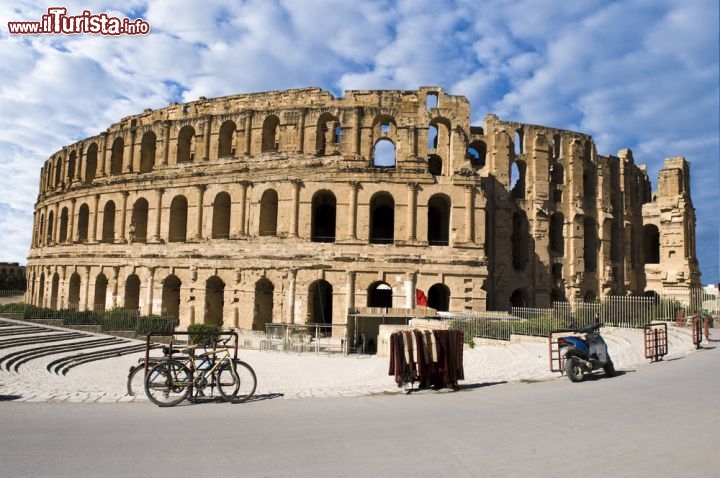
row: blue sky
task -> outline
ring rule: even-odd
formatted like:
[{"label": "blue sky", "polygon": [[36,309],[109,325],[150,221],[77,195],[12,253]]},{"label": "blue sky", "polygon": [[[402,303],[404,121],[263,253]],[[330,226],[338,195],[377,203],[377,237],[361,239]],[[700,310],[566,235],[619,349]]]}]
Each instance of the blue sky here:
[{"label": "blue sky", "polygon": [[599,154],[613,154],[630,147],[638,164],[646,164],[654,189],[657,185],[657,173],[665,157],[683,156],[691,162],[692,195],[697,215],[698,251],[703,283],[720,283],[720,207],[720,94],[719,9],[717,0],[587,0],[572,3],[564,0],[404,1],[253,0],[245,1],[129,0],[117,11],[117,1],[62,1],[69,14],[91,13],[143,19],[152,26],[148,36],[53,35],[9,36],[6,21],[38,21],[55,2],[4,1],[0,8],[0,165],[1,169],[0,224],[4,243],[0,260],[26,263],[41,165],[51,154],[81,138],[96,134],[126,116],[179,101],[241,93],[318,85],[340,97],[345,89],[415,89],[419,86],[441,85],[448,93],[467,96],[472,106],[472,122],[478,125],[489,112],[503,119],[563,128],[593,135]]}]

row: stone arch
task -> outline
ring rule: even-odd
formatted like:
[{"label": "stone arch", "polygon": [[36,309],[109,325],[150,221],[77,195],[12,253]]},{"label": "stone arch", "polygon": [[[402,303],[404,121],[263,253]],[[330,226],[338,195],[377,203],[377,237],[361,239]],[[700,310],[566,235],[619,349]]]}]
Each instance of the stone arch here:
[{"label": "stone arch", "polygon": [[139,311],[140,307],[140,302],[139,302],[141,283],[137,274],[131,274],[126,278],[125,284],[124,309],[130,311]]},{"label": "stone arch", "polygon": [[49,245],[53,244],[54,240],[53,239],[53,232],[54,220],[55,220],[53,211],[48,212],[48,217],[46,231],[46,238],[45,242],[48,246]]},{"label": "stone arch", "polygon": [[168,242],[186,242],[187,238],[187,226],[188,202],[184,195],[177,195],[172,200],[170,208],[170,212],[168,238]]},{"label": "stone arch", "polygon": [[272,323],[274,299],[274,286],[271,281],[264,277],[258,280],[255,284],[254,309],[254,313],[252,325],[252,330],[266,331],[266,324]]},{"label": "stone arch", "polygon": [[149,203],[145,198],[141,197],[134,202],[131,216],[130,235],[131,242],[146,243],[147,241],[147,233],[148,217]]},{"label": "stone arch", "polygon": [[563,256],[565,252],[564,243],[564,222],[565,224],[564,215],[560,212],[556,212],[551,215],[550,220],[549,243],[549,251],[552,256]]},{"label": "stone arch", "polygon": [[396,153],[395,144],[391,139],[385,138],[381,138],[374,144],[373,151],[373,166],[377,167],[392,168],[396,167]]},{"label": "stone arch", "polygon": [[53,274],[51,284],[51,289],[50,308],[55,309],[59,308],[58,298],[59,294],[59,286],[60,278],[57,272]]},{"label": "stone arch", "polygon": [[279,150],[279,127],[280,121],[278,116],[271,114],[266,117],[263,123],[261,152],[275,152]]},{"label": "stone arch", "polygon": [[437,283],[428,288],[428,307],[441,311],[448,311],[450,302],[450,290],[445,284]]},{"label": "stone arch", "polygon": [[335,115],[326,112],[320,115],[317,123],[315,148],[319,155],[324,155],[328,153],[328,145],[332,144],[338,147],[340,140],[340,135],[339,133],[341,129],[338,119]]},{"label": "stone arch", "polygon": [[89,146],[85,156],[85,172],[83,180],[85,184],[90,184],[96,176],[97,172],[98,154],[98,145],[94,142]]},{"label": "stone arch", "polygon": [[57,157],[55,160],[54,183],[54,187],[57,188],[62,184],[62,170],[63,162],[61,157]]},{"label": "stone arch", "polygon": [[69,185],[73,182],[75,174],[75,169],[80,166],[77,163],[77,151],[72,151],[69,156],[68,163],[67,173],[66,177],[66,181]]},{"label": "stone arch", "polygon": [[92,310],[97,313],[101,313],[105,311],[106,305],[106,301],[108,281],[107,277],[101,272],[96,277],[95,282],[94,297]]},{"label": "stone arch", "polygon": [[124,147],[124,141],[122,137],[117,137],[113,142],[111,150],[110,167],[109,175],[118,175],[122,174],[123,163]]},{"label": "stone arch", "polygon": [[116,208],[114,203],[111,199],[105,203],[103,214],[102,243],[115,243],[115,222]]},{"label": "stone arch", "polygon": [[77,227],[78,231],[78,240],[80,243],[84,243],[88,242],[89,211],[89,206],[84,203],[79,207],[78,218],[78,223]]},{"label": "stone arch", "polygon": [[598,229],[596,223],[592,218],[586,217],[583,222],[584,234],[584,270],[588,272],[593,272],[597,271],[599,246]]},{"label": "stone arch", "polygon": [[660,264],[660,235],[658,227],[653,224],[648,224],[643,226],[644,264]]},{"label": "stone arch", "polygon": [[275,236],[277,232],[278,202],[278,193],[273,189],[264,190],[260,203],[259,234],[261,236]]},{"label": "stone arch", "polygon": [[204,323],[223,326],[224,295],[225,283],[217,276],[212,276],[206,280],[206,289]]},{"label": "stone arch", "polygon": [[[428,128],[428,152],[429,152],[438,156],[443,160],[448,159],[450,152],[450,138],[451,124],[448,119],[441,117],[437,117],[430,121]],[[434,128],[434,138],[431,134]]]},{"label": "stone arch", "polygon": [[434,176],[438,176],[442,175],[443,169],[443,159],[439,155],[435,154],[428,155],[428,172]]},{"label": "stone arch", "polygon": [[67,207],[63,207],[61,211],[60,217],[59,240],[60,243],[65,243],[68,239],[67,235],[68,229],[68,225],[69,215]]},{"label": "stone arch", "polygon": [[42,307],[46,304],[44,304],[45,284],[45,273],[41,272],[39,280],[38,293],[38,306]]},{"label": "stone arch", "polygon": [[468,147],[467,152],[467,156],[470,161],[472,169],[477,170],[484,168],[486,165],[487,147],[485,142],[480,140],[476,140],[471,143]]},{"label": "stone arch", "polygon": [[235,122],[231,120],[225,120],[220,127],[218,137],[218,158],[227,157],[235,156],[234,138],[237,127]]},{"label": "stone arch", "polygon": [[510,303],[511,307],[527,307],[528,304],[527,299],[527,291],[523,288],[518,288],[511,293],[510,299]]},{"label": "stone arch", "polygon": [[380,192],[373,195],[370,201],[370,243],[375,244],[392,244],[394,241],[394,209],[395,207],[394,200],[391,194],[386,192]]},{"label": "stone arch", "polygon": [[371,283],[367,290],[367,307],[389,308],[393,307],[393,291],[391,286],[387,283],[383,281],[378,281]]},{"label": "stone arch", "polygon": [[228,239],[230,235],[231,202],[231,198],[228,192],[222,191],[215,196],[213,203],[212,236],[213,239]]},{"label": "stone arch", "polygon": [[427,216],[427,240],[429,245],[436,245],[445,246],[449,245],[450,218],[451,214],[451,200],[446,194],[435,194],[428,199]]},{"label": "stone arch", "polygon": [[528,236],[529,226],[526,214],[522,211],[515,211],[513,214],[513,226],[511,238],[512,246],[512,260],[513,268],[517,271],[524,271],[529,258],[528,249]]},{"label": "stone arch", "polygon": [[176,276],[171,274],[166,277],[162,282],[161,311],[162,315],[179,318],[180,298],[180,294],[182,283],[180,279]]},{"label": "stone arch", "polygon": [[178,134],[176,158],[176,163],[184,163],[193,162],[195,158],[195,130],[191,125],[186,125],[181,128]]},{"label": "stone arch", "polygon": [[36,244],[40,247],[43,243],[44,238],[45,220],[45,215],[41,212],[38,226],[36,232]]},{"label": "stone arch", "polygon": [[75,310],[79,310],[80,306],[80,295],[81,279],[80,275],[75,271],[71,276],[69,281],[68,298],[68,309]]},{"label": "stone arch", "polygon": [[148,131],[143,134],[141,141],[140,158],[140,173],[146,173],[151,172],[154,168],[156,155],[157,135],[152,131]]},{"label": "stone arch", "polygon": [[333,289],[331,284],[325,280],[320,279],[311,283],[308,290],[308,323],[333,324]]},{"label": "stone arch", "polygon": [[334,194],[328,190],[322,190],[315,193],[312,200],[311,237],[311,242],[335,242],[336,236],[336,199]]}]

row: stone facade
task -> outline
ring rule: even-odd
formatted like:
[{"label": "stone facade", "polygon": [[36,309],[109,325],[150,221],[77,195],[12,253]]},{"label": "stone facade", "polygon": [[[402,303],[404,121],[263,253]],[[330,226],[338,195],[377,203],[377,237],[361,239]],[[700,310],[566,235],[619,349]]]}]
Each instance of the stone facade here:
[{"label": "stone facade", "polygon": [[[179,315],[182,325],[200,321],[262,331],[266,322],[345,324],[348,309],[367,307],[415,308],[417,289],[425,292],[431,308],[456,311],[506,310],[511,305],[546,306],[556,299],[592,299],[609,294],[644,293],[647,286],[657,284],[655,269],[677,271],[662,278],[664,284],[694,284],[700,279],[694,254],[694,215],[687,187],[669,199],[670,172],[654,202],[646,172],[626,149],[615,156],[598,156],[590,136],[566,130],[504,121],[489,114],[481,126],[471,126],[468,99],[446,94],[440,87],[423,87],[415,91],[347,91],[342,99],[316,88],[239,95],[179,104],[125,118],[100,134],[61,149],[42,168],[28,268],[27,302],[55,307],[139,309],[143,313]],[[659,248],[676,247],[677,254],[662,254],[658,263],[647,267],[643,256],[645,221],[656,226],[662,239]],[[689,180],[687,162],[673,158],[683,172],[683,188]],[[681,251],[677,242],[692,241]]]}]

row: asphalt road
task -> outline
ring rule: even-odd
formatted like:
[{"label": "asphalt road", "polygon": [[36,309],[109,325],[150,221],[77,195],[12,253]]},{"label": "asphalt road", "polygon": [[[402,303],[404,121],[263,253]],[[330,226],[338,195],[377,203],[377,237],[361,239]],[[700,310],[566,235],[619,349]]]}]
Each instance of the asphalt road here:
[{"label": "asphalt road", "polygon": [[425,391],[408,395],[382,395],[352,398],[277,400],[270,397],[244,404],[187,404],[163,410],[147,402],[104,404],[22,403],[0,402],[0,477],[170,477],[174,476],[315,477],[396,477],[555,476],[584,477],[720,477],[720,348],[715,344],[681,359],[639,366],[634,370],[621,370],[614,379],[599,375],[576,385],[564,377],[539,383],[473,384],[455,392]]}]

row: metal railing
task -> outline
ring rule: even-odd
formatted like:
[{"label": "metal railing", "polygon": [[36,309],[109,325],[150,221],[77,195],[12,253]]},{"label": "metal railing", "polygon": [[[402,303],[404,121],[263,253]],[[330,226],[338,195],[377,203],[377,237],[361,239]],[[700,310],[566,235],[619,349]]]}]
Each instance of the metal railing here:
[{"label": "metal railing", "polygon": [[260,350],[270,350],[290,352],[333,353],[347,354],[348,350],[347,343],[347,325],[339,325],[314,323],[304,324],[268,323],[266,327],[266,339],[261,341]]}]

